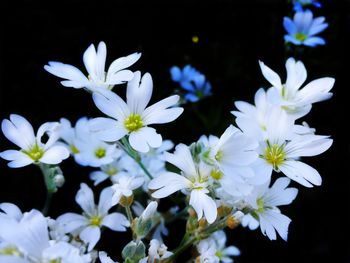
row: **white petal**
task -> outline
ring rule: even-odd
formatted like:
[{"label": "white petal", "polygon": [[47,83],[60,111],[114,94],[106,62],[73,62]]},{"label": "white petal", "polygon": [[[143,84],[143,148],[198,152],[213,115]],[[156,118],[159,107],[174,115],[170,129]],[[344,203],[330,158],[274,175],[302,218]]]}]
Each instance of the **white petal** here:
[{"label": "white petal", "polygon": [[331,98],[332,94],[328,92],[331,90],[334,84],[335,80],[334,78],[325,77],[325,78],[316,79],[308,84],[298,92],[298,97],[302,103],[306,104],[307,103],[313,103],[325,100]]},{"label": "white petal", "polygon": [[139,130],[131,133],[129,137],[129,141],[131,146],[136,150],[140,152],[145,153],[149,151],[150,147],[155,148],[157,148],[161,146],[162,142],[162,138],[160,134],[157,134],[155,129],[148,127],[144,127]]},{"label": "white petal", "polygon": [[95,171],[91,173],[90,174],[90,179],[94,181],[94,184],[95,186],[99,184],[104,181],[109,177],[108,174],[105,173],[101,171]]},{"label": "white petal", "polygon": [[107,52],[106,44],[102,41],[101,41],[98,46],[96,60],[95,71],[98,78],[104,80],[105,78],[105,64],[106,60]]},{"label": "white petal", "polygon": [[111,229],[112,230],[122,232],[126,231],[126,228],[130,226],[130,224],[128,220],[123,214],[119,213],[112,213],[103,218],[102,225],[103,225]]},{"label": "white petal", "polygon": [[99,227],[95,226],[88,226],[81,232],[79,236],[81,240],[83,240],[85,244],[88,244],[88,252],[89,252],[94,248],[96,244],[99,240],[101,235],[101,231],[100,231]]},{"label": "white petal", "polygon": [[264,198],[265,202],[267,206],[276,206],[287,205],[291,203],[296,197],[298,192],[298,189],[294,188],[287,188],[290,182],[290,178],[282,177],[277,179],[273,185],[265,195]]},{"label": "white petal", "polygon": [[91,44],[84,53],[83,56],[83,61],[89,75],[94,79],[96,79],[95,66],[96,68],[97,56],[95,46],[92,44]]},{"label": "white petal", "polygon": [[39,161],[43,163],[50,164],[57,164],[61,162],[63,160],[68,158],[70,154],[66,147],[58,145],[52,147],[45,152],[43,156]]},{"label": "white petal", "polygon": [[270,210],[265,213],[261,215],[260,216],[260,221],[262,231],[263,229],[263,225],[265,224],[266,233],[268,237],[272,240],[276,239],[275,228],[281,237],[283,240],[287,241],[288,235],[288,228],[291,221],[291,219],[284,215],[280,213]]},{"label": "white petal", "polygon": [[117,141],[126,135],[128,132],[121,122],[108,118],[104,118],[101,117],[90,120],[89,125],[90,128],[94,135],[101,140],[108,142],[113,142]]},{"label": "white petal", "polygon": [[102,251],[100,251],[99,254],[99,259],[101,262],[102,263],[118,263],[114,261],[107,255],[107,253],[103,251]]},{"label": "white petal", "polygon": [[304,65],[300,60],[296,62],[293,58],[289,58],[286,63],[287,77],[285,88],[286,88],[286,96],[288,96],[288,92],[292,91],[293,92],[294,92],[300,88],[301,86],[305,81],[307,77],[307,73],[306,69]]},{"label": "white petal", "polygon": [[128,107],[124,101],[117,95],[113,92],[109,93],[108,97],[100,95],[101,94],[95,93],[93,95],[93,99],[96,106],[101,111],[108,116],[120,121],[123,121],[125,117],[129,116],[130,114]]},{"label": "white petal", "polygon": [[28,150],[35,144],[35,138],[32,126],[31,125],[26,119],[18,115],[13,114],[9,116],[11,121],[4,119],[2,122],[1,128],[6,138],[18,146],[23,149]]},{"label": "white petal", "polygon": [[153,83],[151,75],[148,73],[144,74],[142,78],[140,83],[141,74],[138,70],[137,73],[136,71],[132,80],[128,82],[127,89],[127,102],[128,106],[132,113],[139,114],[141,115],[149,102],[150,101],[153,89]]},{"label": "white petal", "polygon": [[183,112],[183,108],[176,107],[169,109],[168,108],[173,106],[176,105],[179,100],[179,96],[177,95],[173,95],[162,100],[146,108],[142,116],[145,125],[154,124],[158,124],[170,122],[176,119]]},{"label": "white petal", "polygon": [[259,63],[262,73],[266,80],[268,80],[272,85],[273,86],[279,89],[282,89],[282,85],[281,80],[278,74],[265,65],[262,61],[259,61]]},{"label": "white petal", "polygon": [[123,70],[116,73],[109,75],[106,81],[106,84],[111,85],[116,85],[124,83],[133,79],[134,75],[134,74],[132,71],[128,70]]},{"label": "white petal", "polygon": [[89,81],[83,73],[77,68],[71,65],[65,64],[58,62],[54,62],[52,61],[48,63],[50,65],[46,65],[45,64],[44,69],[50,73],[58,77],[69,80],[69,82],[63,82],[64,86],[76,88],[80,88],[85,87],[89,85]]},{"label": "white petal", "polygon": [[193,158],[189,149],[185,144],[179,144],[178,146],[177,144],[174,154],[166,153],[165,154],[166,161],[174,165],[184,172],[187,175],[194,176],[197,174]]},{"label": "white petal", "polygon": [[6,160],[12,161],[7,165],[12,168],[17,168],[25,166],[33,163],[34,161],[29,156],[24,153],[20,151],[12,150],[8,150],[0,153],[0,157]]},{"label": "white petal", "polygon": [[1,210],[10,217],[18,221],[22,218],[23,215],[20,209],[15,205],[11,203],[1,203],[0,206],[0,210]]},{"label": "white petal", "polygon": [[320,175],[317,170],[306,164],[299,161],[291,160],[287,160],[289,161],[286,161],[279,167],[282,172],[288,177],[293,180],[307,187],[313,187],[313,185],[317,185],[317,186],[321,185],[322,181],[322,179]]},{"label": "white petal", "polygon": [[73,232],[80,228],[84,226],[87,226],[89,223],[87,218],[79,214],[71,213],[65,213],[57,218],[57,221],[58,223],[63,225],[65,233],[68,233]]},{"label": "white petal", "polygon": [[155,198],[163,198],[168,196],[177,191],[182,189],[187,188],[190,186],[191,182],[184,177],[178,174],[170,172],[165,172],[159,176],[153,179],[152,179],[148,185],[149,189],[160,189],[151,194]]},{"label": "white petal", "polygon": [[199,221],[202,217],[204,212],[204,215],[209,224],[213,223],[216,219],[217,215],[217,209],[215,201],[206,194],[207,190],[202,189],[200,190],[192,190],[191,192],[189,204],[194,208],[197,214],[198,219]]},{"label": "white petal", "polygon": [[100,215],[104,215],[108,213],[108,211],[112,206],[112,200],[113,190],[109,187],[108,187],[104,189],[103,190],[100,195],[98,206],[98,214]]},{"label": "white petal", "polygon": [[86,214],[90,216],[94,215],[95,209],[94,196],[93,192],[85,183],[81,183],[80,188],[77,194],[75,199],[76,201],[81,207]]},{"label": "white petal", "polygon": [[108,80],[109,76],[114,74],[119,71],[128,67],[132,65],[141,57],[141,53],[134,53],[130,55],[127,55],[129,56],[119,58],[114,61],[113,61],[108,70],[107,77]]}]

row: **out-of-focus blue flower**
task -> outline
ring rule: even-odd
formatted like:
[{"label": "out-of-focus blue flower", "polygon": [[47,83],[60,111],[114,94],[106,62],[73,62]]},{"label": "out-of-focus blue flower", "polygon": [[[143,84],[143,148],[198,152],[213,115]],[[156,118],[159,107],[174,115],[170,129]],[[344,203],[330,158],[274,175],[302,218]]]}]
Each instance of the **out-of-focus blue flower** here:
[{"label": "out-of-focus blue flower", "polygon": [[318,8],[320,8],[322,6],[320,2],[316,0],[293,0],[294,7],[293,8],[296,12],[303,11],[304,7],[312,5]]},{"label": "out-of-focus blue flower", "polygon": [[313,13],[309,10],[304,11],[296,12],[292,20],[288,17],[284,17],[283,25],[286,30],[288,34],[284,36],[285,41],[292,43],[296,45],[302,45],[309,46],[313,47],[319,45],[324,45],[325,41],[324,39],[315,35],[321,32],[327,28],[328,24],[324,22],[326,17],[321,17],[313,18]]},{"label": "out-of-focus blue flower", "polygon": [[182,70],[177,66],[173,66],[170,70],[172,80],[179,83],[182,89],[186,92],[183,97],[184,101],[195,102],[207,96],[211,95],[211,85],[207,80],[206,82],[206,77],[190,65],[186,65]]}]

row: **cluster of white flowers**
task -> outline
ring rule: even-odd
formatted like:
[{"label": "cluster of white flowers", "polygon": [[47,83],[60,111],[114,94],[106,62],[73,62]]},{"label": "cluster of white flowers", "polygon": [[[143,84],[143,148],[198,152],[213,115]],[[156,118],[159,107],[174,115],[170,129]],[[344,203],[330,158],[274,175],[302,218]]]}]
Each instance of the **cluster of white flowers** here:
[{"label": "cluster of white flowers", "polygon": [[[100,184],[104,187],[96,205],[94,197],[95,189],[82,182],[75,199],[82,210],[82,214],[66,213],[54,220],[46,217],[36,209],[23,214],[14,204],[0,203],[0,262],[39,263],[95,262],[98,258],[103,263],[115,263],[104,251],[97,251],[96,246],[105,228],[115,231],[132,231],[132,239],[120,252],[125,262],[170,262],[187,246],[196,245],[198,253],[197,262],[234,262],[231,257],[241,254],[235,246],[225,247],[226,235],[222,230],[226,227],[233,228],[241,224],[252,229],[261,228],[262,233],[272,240],[277,238],[276,231],[286,241],[290,219],[281,212],[279,206],[291,204],[299,190],[287,187],[292,180],[306,187],[321,186],[322,179],[317,170],[303,162],[301,158],[321,154],[331,146],[332,140],[328,136],[316,135],[315,130],[304,123],[298,124],[298,120],[310,111],[314,103],[330,98],[334,79],[326,77],[315,80],[301,88],[307,77],[307,73],[303,63],[290,58],[286,61],[287,79],[284,85],[279,76],[261,61],[260,65],[262,73],[272,86],[265,90],[260,88],[255,95],[254,105],[241,101],[234,102],[237,110],[232,111],[237,127],[231,124],[220,136],[204,135],[190,145],[178,144],[173,153],[168,152],[175,146],[171,141],[163,139],[151,125],[168,123],[178,118],[184,110],[178,106],[179,95],[172,95],[148,107],[153,91],[152,77],[149,73],[143,74],[126,69],[140,59],[140,54],[134,54],[115,60],[105,73],[106,46],[102,41],[96,50],[92,44],[84,54],[84,63],[89,75],[85,76],[82,72],[73,66],[57,62],[49,62],[45,69],[52,74],[65,79],[61,82],[64,87],[84,88],[90,92],[96,106],[107,117],[89,118],[80,118],[73,128],[70,121],[64,118],[57,122],[50,122],[42,125],[35,136],[32,125],[23,117],[13,114],[2,122],[2,131],[9,140],[18,146],[21,150],[7,150],[0,153],[0,157],[9,161],[8,166],[14,168],[32,164],[40,165],[50,195],[62,185],[64,177],[58,165],[71,154],[79,165],[99,168],[89,174],[95,186]],[[187,219],[185,238],[180,248],[169,252],[161,237],[168,234],[166,226],[177,219]],[[185,196],[179,195],[177,205],[186,207],[182,210],[176,207],[164,212],[157,212],[159,199],[169,196],[180,190]],[[126,83],[126,102],[112,90],[113,86]],[[41,138],[45,133],[48,138],[45,143]],[[281,175],[276,180],[272,174]],[[147,251],[145,241],[149,243]]]}]

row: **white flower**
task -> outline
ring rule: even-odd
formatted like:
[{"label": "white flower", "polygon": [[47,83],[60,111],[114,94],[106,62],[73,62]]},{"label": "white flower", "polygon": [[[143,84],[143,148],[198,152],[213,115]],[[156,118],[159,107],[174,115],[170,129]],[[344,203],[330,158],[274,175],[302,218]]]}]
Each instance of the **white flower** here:
[{"label": "white flower", "polygon": [[65,231],[67,234],[78,230],[80,239],[84,241],[84,243],[88,244],[88,251],[91,251],[100,238],[101,232],[100,228],[103,226],[107,227],[114,231],[126,231],[126,227],[130,226],[129,222],[126,217],[122,214],[114,212],[115,213],[108,214],[109,209],[112,207],[112,189],[106,188],[101,192],[98,205],[95,204],[93,192],[86,184],[82,183],[81,187],[76,196],[76,202],[80,205],[84,212],[83,215],[72,213],[67,213],[57,218],[57,221],[64,225]]},{"label": "white flower", "polygon": [[156,262],[158,262],[170,257],[173,253],[169,251],[167,251],[167,246],[161,243],[157,240],[156,239],[152,239],[150,242],[150,246],[148,252],[148,258],[147,262],[151,263]]},{"label": "white flower", "polygon": [[249,185],[245,182],[249,178],[254,177],[254,171],[248,166],[258,159],[258,155],[256,149],[258,145],[257,141],[246,136],[238,129],[231,125],[230,125],[221,136],[220,139],[214,136],[210,136],[207,140],[202,136],[200,141],[202,142],[207,149],[205,149],[203,155],[205,161],[214,166],[213,170],[211,172],[211,176],[216,180],[220,180],[222,187],[232,195],[248,194],[251,189]]},{"label": "white flower", "polygon": [[225,263],[229,263],[233,262],[232,256],[238,256],[240,255],[240,251],[237,247],[233,246],[230,246],[226,247],[226,242],[227,240],[226,235],[224,231],[220,230],[213,233],[210,237],[210,238],[214,240],[216,247],[216,256],[221,260],[219,261]]},{"label": "white flower", "polygon": [[151,195],[155,198],[164,198],[179,190],[186,190],[190,195],[190,199],[189,203],[195,210],[198,216],[198,220],[202,218],[203,212],[208,223],[213,223],[217,216],[217,209],[215,201],[208,195],[209,191],[208,189],[209,185],[210,170],[207,165],[196,165],[194,161],[188,146],[183,144],[179,144],[176,149],[174,154],[166,154],[166,160],[176,166],[181,170],[181,175],[171,172],[165,172],[158,177],[153,179],[149,184],[149,189],[159,189]]},{"label": "white flower", "polygon": [[106,52],[107,54],[105,42],[100,42],[98,46],[97,53],[94,45],[92,43],[85,52],[83,58],[86,69],[88,73],[87,77],[77,68],[71,65],[51,61],[46,65],[44,67],[48,72],[58,77],[66,79],[60,83],[66,87],[81,88],[85,88],[93,92],[103,92],[111,89],[116,85],[124,83],[132,79],[133,77],[133,72],[125,69],[132,65],[140,58],[141,54],[137,52],[126,57],[122,57],[113,61],[107,72],[105,72]]},{"label": "white flower", "polygon": [[0,217],[0,238],[8,244],[12,244],[12,250],[7,249],[7,250],[3,252],[7,252],[6,256],[0,255],[0,259],[7,260],[2,262],[31,263],[53,262],[72,263],[84,263],[91,262],[90,255],[81,255],[79,250],[68,243],[60,241],[49,240],[49,236],[47,220],[38,210],[33,210],[24,214],[20,221],[7,219]]},{"label": "white flower", "polygon": [[113,261],[107,254],[106,252],[102,251],[100,251],[99,254],[99,258],[101,262],[102,263],[118,263],[117,261]]},{"label": "white flower", "polygon": [[216,254],[217,250],[216,249],[216,245],[214,240],[209,238],[210,239],[201,240],[197,246],[197,249],[200,255],[197,257],[196,262],[205,263],[219,263],[220,261],[219,257]]},{"label": "white flower", "polygon": [[235,104],[236,108],[240,111],[231,111],[232,114],[237,117],[235,121],[238,127],[242,130],[244,134],[252,138],[259,140],[264,140],[264,133],[266,130],[267,120],[269,116],[271,111],[274,106],[268,101],[266,93],[264,89],[260,88],[256,93],[254,99],[255,105],[250,104],[244,101],[236,101]]},{"label": "white flower", "polygon": [[113,192],[112,200],[112,204],[117,204],[122,196],[129,197],[133,195],[133,190],[134,190],[140,187],[144,182],[144,178],[139,176],[136,176],[122,175],[115,184],[111,187],[114,193]]},{"label": "white flower", "polygon": [[294,120],[289,117],[283,110],[272,111],[267,127],[267,140],[260,143],[260,155],[261,159],[256,163],[256,169],[263,177],[271,175],[272,170],[278,172],[282,172],[291,179],[307,187],[313,187],[313,185],[321,185],[322,179],[317,170],[298,160],[302,157],[314,156],[322,153],[328,149],[332,144],[333,140],[328,138],[330,137],[311,134],[300,135],[298,134],[293,134],[294,128]]},{"label": "white flower", "polygon": [[[45,123],[40,126],[36,135],[34,133],[32,125],[23,117],[15,114],[10,114],[10,120],[4,119],[1,126],[3,132],[6,138],[21,148],[21,150],[8,150],[0,153],[0,157],[11,162],[7,164],[9,167],[14,168],[22,167],[34,163],[58,164],[63,160],[69,157],[69,153],[67,149],[61,146],[56,143],[59,138],[59,131],[60,125],[56,122],[49,122]],[[41,141],[44,134],[48,134],[48,139],[45,144]]]},{"label": "white flower", "polygon": [[108,142],[114,142],[129,134],[129,143],[134,149],[140,152],[148,152],[151,147],[155,148],[160,147],[162,143],[162,139],[161,135],[157,134],[155,129],[147,126],[153,124],[158,124],[167,123],[173,121],[183,112],[183,108],[178,107],[168,108],[176,105],[180,96],[174,95],[164,99],[146,108],[151,98],[153,87],[151,75],[147,73],[143,76],[140,84],[141,75],[140,72],[135,72],[134,77],[127,85],[127,104],[117,95],[113,93],[103,96],[94,92],[93,98],[96,105],[100,110],[112,118],[96,118],[91,128],[95,131],[100,138]]},{"label": "white flower", "polygon": [[304,65],[301,61],[297,61],[293,58],[289,58],[286,62],[287,78],[286,83],[282,84],[281,80],[277,73],[276,73],[264,64],[263,62],[259,61],[260,67],[263,75],[270,83],[273,87],[268,90],[268,97],[271,103],[279,105],[295,117],[295,119],[299,118],[305,115],[310,111],[312,104],[321,101],[328,99],[333,95],[329,92],[332,88],[335,82],[334,78],[326,77],[314,80],[301,89],[300,88],[307,78],[307,73]]},{"label": "white flower", "polygon": [[250,229],[254,229],[256,225],[255,219],[259,221],[261,230],[264,235],[267,235],[270,240],[276,240],[276,230],[283,240],[287,240],[288,232],[288,227],[291,221],[288,217],[282,214],[278,208],[278,206],[290,204],[296,197],[298,192],[297,188],[287,188],[291,180],[287,178],[278,178],[270,189],[268,183],[257,187],[247,199],[253,209],[251,213],[253,220],[246,218],[245,225],[249,225]]},{"label": "white flower", "polygon": [[74,156],[76,162],[81,165],[84,166],[100,167],[100,166],[109,164],[111,163],[122,154],[122,150],[118,148],[116,144],[109,144],[97,138],[95,134],[90,131],[90,125],[91,121],[85,117],[81,117],[77,122],[75,128],[71,127],[71,123],[67,120],[63,118],[60,121],[63,128],[61,129],[60,136],[65,143],[63,143],[71,152]]},{"label": "white flower", "polygon": [[122,154],[121,157],[111,163],[104,165],[101,166],[99,171],[95,171],[91,173],[90,174],[90,179],[94,181],[95,186],[99,184],[107,179],[110,179],[112,183],[117,183],[119,179],[123,176],[129,176],[130,178],[130,174],[135,174],[131,172],[130,172],[135,165],[135,161],[131,158],[125,154]]}]

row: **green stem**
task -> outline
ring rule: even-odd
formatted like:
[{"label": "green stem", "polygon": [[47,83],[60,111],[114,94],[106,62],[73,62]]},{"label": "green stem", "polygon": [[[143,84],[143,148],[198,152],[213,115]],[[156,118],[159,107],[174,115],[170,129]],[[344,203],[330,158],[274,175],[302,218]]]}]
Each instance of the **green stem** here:
[{"label": "green stem", "polygon": [[131,225],[133,221],[133,216],[129,205],[125,206],[125,208],[128,220],[129,220],[130,224]]},{"label": "green stem", "polygon": [[40,163],[39,166],[44,178],[45,183],[47,191],[47,194],[44,206],[42,210],[43,215],[47,215],[49,211],[51,204],[53,193],[54,193],[58,190],[54,181],[55,171],[56,168],[55,167],[53,168],[46,164]]},{"label": "green stem", "polygon": [[191,237],[179,247],[176,249],[174,251],[172,256],[164,260],[163,263],[167,263],[174,262],[175,259],[187,249],[194,244],[197,240],[197,238],[195,237]]},{"label": "green stem", "polygon": [[143,164],[139,154],[131,147],[126,137],[124,137],[121,139],[121,143],[120,145],[125,152],[132,158],[135,160],[135,161],[145,173],[149,178],[149,179],[153,179],[153,177],[151,174]]}]

